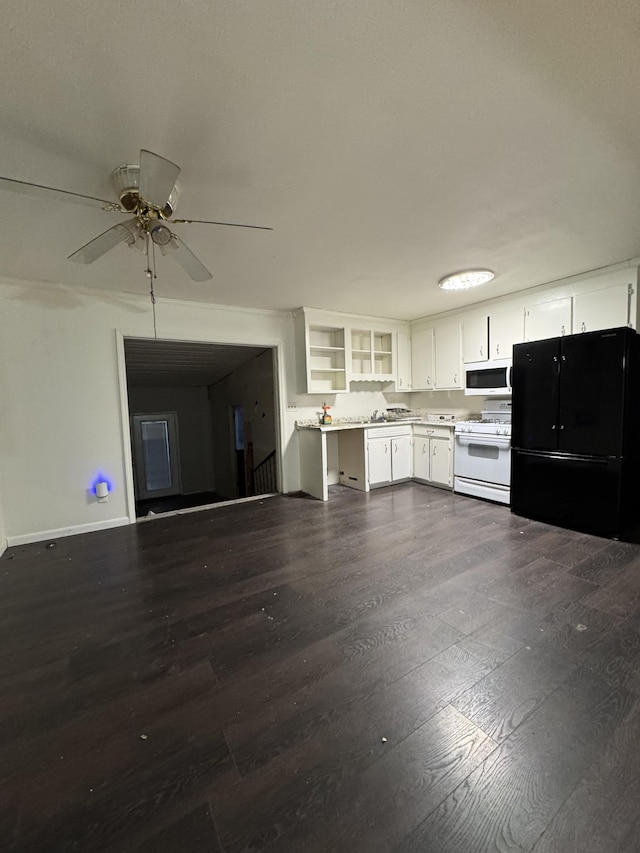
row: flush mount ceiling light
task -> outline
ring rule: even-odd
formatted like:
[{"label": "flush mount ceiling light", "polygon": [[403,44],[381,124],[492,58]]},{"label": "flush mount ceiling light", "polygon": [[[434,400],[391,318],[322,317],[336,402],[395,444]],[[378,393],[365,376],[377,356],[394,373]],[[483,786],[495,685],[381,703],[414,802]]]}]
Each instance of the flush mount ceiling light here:
[{"label": "flush mount ceiling light", "polygon": [[475,287],[486,283],[490,281],[494,278],[494,273],[486,269],[473,269],[451,274],[444,277],[437,283],[439,287],[446,290],[463,290]]}]

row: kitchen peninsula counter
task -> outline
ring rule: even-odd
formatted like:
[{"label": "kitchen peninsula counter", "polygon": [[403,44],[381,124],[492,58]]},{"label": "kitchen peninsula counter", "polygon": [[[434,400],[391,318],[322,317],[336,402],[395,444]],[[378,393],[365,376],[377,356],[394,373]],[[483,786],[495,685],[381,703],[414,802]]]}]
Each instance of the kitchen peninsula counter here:
[{"label": "kitchen peninsula counter", "polygon": [[[415,417],[403,419],[395,419],[383,421],[367,421],[345,420],[326,425],[309,421],[296,422],[299,444],[301,487],[304,492],[323,501],[328,501],[328,486],[338,482],[337,471],[331,477],[329,469],[330,456],[329,437],[335,433],[358,430],[391,435],[400,428],[406,430],[415,427],[436,427],[448,429],[453,433],[455,423],[451,421],[429,421],[427,417]],[[338,466],[337,456],[333,462]],[[338,435],[332,441],[337,442]]]}]

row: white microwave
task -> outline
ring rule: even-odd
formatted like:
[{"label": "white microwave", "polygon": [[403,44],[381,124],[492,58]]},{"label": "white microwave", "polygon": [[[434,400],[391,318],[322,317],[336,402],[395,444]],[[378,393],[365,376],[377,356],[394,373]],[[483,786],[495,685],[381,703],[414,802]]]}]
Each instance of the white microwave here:
[{"label": "white microwave", "polygon": [[509,396],[512,392],[511,384],[512,360],[511,358],[465,364],[465,395],[476,396]]}]

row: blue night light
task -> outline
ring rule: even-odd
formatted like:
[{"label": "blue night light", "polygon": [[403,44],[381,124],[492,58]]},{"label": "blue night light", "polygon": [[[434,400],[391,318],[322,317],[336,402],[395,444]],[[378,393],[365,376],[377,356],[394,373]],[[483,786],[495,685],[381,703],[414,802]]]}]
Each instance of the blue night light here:
[{"label": "blue night light", "polygon": [[97,496],[96,490],[98,483],[105,482],[107,485],[109,495],[113,490],[113,481],[102,472],[100,470],[91,482],[90,488],[90,492],[95,496]]}]

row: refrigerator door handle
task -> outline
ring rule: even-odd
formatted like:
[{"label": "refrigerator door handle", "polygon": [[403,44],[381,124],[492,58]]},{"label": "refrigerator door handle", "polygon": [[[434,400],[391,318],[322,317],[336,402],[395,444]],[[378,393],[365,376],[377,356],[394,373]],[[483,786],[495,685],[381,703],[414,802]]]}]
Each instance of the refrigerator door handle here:
[{"label": "refrigerator door handle", "polygon": [[513,452],[519,455],[541,457],[559,462],[565,462],[569,463],[582,462],[595,465],[608,465],[610,461],[610,457],[603,457],[575,454],[571,454],[547,451],[531,451],[524,449],[518,449],[514,448]]}]

